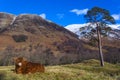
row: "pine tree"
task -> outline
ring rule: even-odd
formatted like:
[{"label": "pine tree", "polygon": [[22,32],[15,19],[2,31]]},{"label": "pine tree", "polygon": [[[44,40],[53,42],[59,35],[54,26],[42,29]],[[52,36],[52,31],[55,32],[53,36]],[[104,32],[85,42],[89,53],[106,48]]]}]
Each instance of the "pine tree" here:
[{"label": "pine tree", "polygon": [[[106,36],[111,29],[108,25],[109,24],[114,24],[115,22],[114,18],[111,16],[108,10],[97,7],[94,7],[90,10],[88,10],[87,14],[83,17],[88,21],[86,22],[91,24],[85,27],[90,30],[86,32],[84,31],[83,33],[85,37],[88,37],[92,40],[96,40],[98,43],[99,52],[100,62],[101,66],[104,66],[104,62],[102,50],[102,44],[101,46],[102,42],[101,39],[101,35]],[[84,27],[83,29],[85,29]],[[96,34],[98,35],[95,35]]]}]

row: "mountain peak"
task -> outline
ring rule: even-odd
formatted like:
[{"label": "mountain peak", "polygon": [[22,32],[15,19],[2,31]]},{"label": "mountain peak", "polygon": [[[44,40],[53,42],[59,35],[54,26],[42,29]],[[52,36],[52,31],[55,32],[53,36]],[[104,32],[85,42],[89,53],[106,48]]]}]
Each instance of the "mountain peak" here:
[{"label": "mountain peak", "polygon": [[0,32],[4,29],[8,27],[8,25],[9,27],[12,22],[15,16],[15,15],[9,13],[1,12],[0,13]]},{"label": "mountain peak", "polygon": [[34,14],[21,14],[17,16],[12,14],[8,13],[1,12],[0,15],[0,21],[1,19],[0,25],[0,29],[1,27],[0,32],[2,32],[6,30],[6,29],[10,31],[13,30],[11,31],[24,32],[28,32],[30,31],[31,33],[35,33],[34,32],[38,34],[39,34],[42,32],[39,30],[44,29],[48,30],[51,31],[49,30],[53,31],[57,31],[62,32],[66,34],[69,34],[75,37],[76,37],[78,36],[68,30],[64,28],[63,27],[56,24],[50,21],[44,19],[38,15]]}]

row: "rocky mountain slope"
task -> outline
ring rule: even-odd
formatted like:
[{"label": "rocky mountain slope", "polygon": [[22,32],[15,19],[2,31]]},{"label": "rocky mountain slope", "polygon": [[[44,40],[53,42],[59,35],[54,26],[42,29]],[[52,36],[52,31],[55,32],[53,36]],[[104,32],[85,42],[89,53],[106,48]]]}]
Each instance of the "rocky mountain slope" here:
[{"label": "rocky mountain slope", "polygon": [[[10,14],[4,13],[0,13],[0,29],[1,35],[0,35],[2,40],[3,40],[3,42],[1,41],[1,43],[10,43],[8,44],[14,45],[13,46],[18,44],[22,46],[23,45],[25,46],[26,43],[26,46],[31,44],[33,43],[37,44],[44,43],[42,44],[47,44],[47,46],[50,46],[53,42],[55,43],[56,41],[61,42],[63,42],[69,38],[74,40],[78,40],[76,35],[69,31],[64,28],[63,27],[51,22],[49,22],[43,19],[39,16],[38,15],[22,14],[17,16]],[[14,36],[16,36],[16,38],[20,38],[19,35],[23,35],[23,39],[25,37],[27,37],[25,41],[24,40],[20,42],[15,40]],[[5,37],[6,37],[6,40],[4,40],[2,39]],[[5,48],[6,46],[2,46],[3,49],[3,47]],[[6,41],[8,37],[8,39],[10,40]],[[11,40],[13,43],[11,44]]]},{"label": "rocky mountain slope", "polygon": [[[37,15],[31,14],[23,14],[16,16],[11,14],[5,13],[0,13],[0,42],[1,60],[5,58],[6,56],[10,54],[11,55],[7,57],[21,56],[29,58],[31,60],[37,60],[41,58],[42,63],[50,64],[48,63],[54,64],[54,63],[49,62],[51,58],[53,62],[55,58],[56,60],[55,64],[56,63],[59,62],[60,59],[66,56],[67,53],[72,54],[77,54],[77,53],[79,49],[75,49],[77,48],[81,48],[79,47],[83,45],[79,45],[79,40],[77,37],[77,35],[58,25],[52,22],[50,22],[44,19]],[[45,59],[47,60],[42,60]],[[6,64],[8,63],[3,63]],[[3,64],[2,62],[1,64]],[[4,54],[6,55],[3,55]],[[36,57],[33,57],[34,56]],[[64,61],[63,62],[64,64]]]}]

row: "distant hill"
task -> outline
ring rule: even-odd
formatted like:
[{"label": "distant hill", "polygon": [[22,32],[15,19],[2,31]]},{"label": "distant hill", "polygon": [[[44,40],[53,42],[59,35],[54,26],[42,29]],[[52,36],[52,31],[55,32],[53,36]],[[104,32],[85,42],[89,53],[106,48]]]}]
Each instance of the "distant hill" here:
[{"label": "distant hill", "polygon": [[[78,35],[80,39],[82,37],[82,33],[81,35],[82,31],[80,31],[80,28],[83,27],[87,26],[91,23],[86,23],[84,24],[71,24],[66,26],[65,28]],[[115,24],[113,25],[109,25],[109,28],[110,26],[112,30],[109,35],[109,38],[120,39],[120,24]]]},{"label": "distant hill", "polygon": [[[80,40],[77,35],[61,26],[49,21],[44,19],[37,15],[33,14],[21,14],[17,16],[12,14],[6,13],[0,13],[0,65],[9,65],[13,64],[13,62],[12,58],[15,57],[24,57],[31,61],[36,62],[38,62],[47,65],[63,64],[70,63],[74,63],[79,62],[86,59],[96,58],[97,59],[99,58],[98,54],[97,47],[90,46],[89,43],[83,40]],[[120,60],[119,56],[120,56],[119,52],[120,46],[120,42],[118,41],[106,41],[104,48],[105,55],[104,56],[106,61],[113,62],[114,60],[114,63],[119,62],[120,62]],[[113,56],[108,56],[108,54],[112,55]],[[113,44],[115,45],[111,45],[111,43]]]}]

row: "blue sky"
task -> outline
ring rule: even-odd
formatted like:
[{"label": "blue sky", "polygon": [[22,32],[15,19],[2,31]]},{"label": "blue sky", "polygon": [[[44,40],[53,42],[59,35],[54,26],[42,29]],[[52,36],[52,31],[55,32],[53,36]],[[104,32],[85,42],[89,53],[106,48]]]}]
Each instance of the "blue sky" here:
[{"label": "blue sky", "polygon": [[85,13],[86,13],[88,9],[90,9],[95,6],[96,6],[109,10],[111,14],[116,20],[117,24],[120,24],[120,0],[0,0],[0,12],[4,12],[11,13],[17,15],[24,13],[35,14],[36,14],[40,15],[46,19],[50,20],[60,25],[65,26],[71,24],[80,24],[85,23],[85,21],[83,17]]}]

